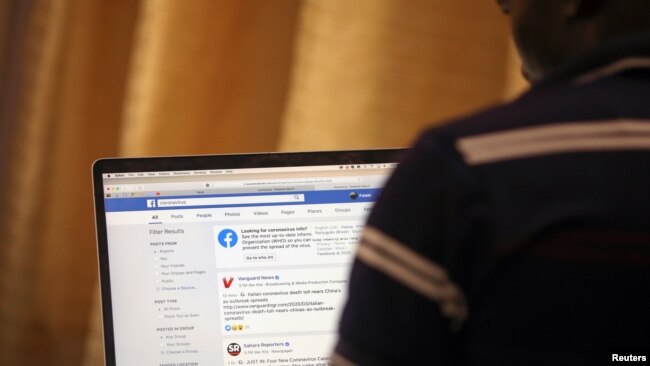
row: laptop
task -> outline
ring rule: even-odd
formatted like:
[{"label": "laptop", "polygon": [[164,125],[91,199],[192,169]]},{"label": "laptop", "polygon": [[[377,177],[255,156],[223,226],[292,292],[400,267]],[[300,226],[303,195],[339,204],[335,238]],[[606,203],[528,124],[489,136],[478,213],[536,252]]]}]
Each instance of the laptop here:
[{"label": "laptop", "polygon": [[200,366],[207,365],[327,365],[337,334],[338,322],[346,297],[349,272],[362,227],[387,178],[395,167],[403,149],[378,150],[111,159],[97,160],[93,167],[93,175],[106,365]]}]

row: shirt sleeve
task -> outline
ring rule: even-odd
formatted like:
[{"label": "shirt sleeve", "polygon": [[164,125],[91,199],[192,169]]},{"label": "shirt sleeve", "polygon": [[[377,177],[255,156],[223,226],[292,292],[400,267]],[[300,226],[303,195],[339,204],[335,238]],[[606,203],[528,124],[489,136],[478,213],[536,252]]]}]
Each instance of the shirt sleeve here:
[{"label": "shirt sleeve", "polygon": [[351,275],[348,300],[341,319],[339,338],[332,360],[335,365],[357,364],[368,365],[445,365],[452,363],[455,344],[455,331],[468,317],[468,308],[461,282],[454,273],[463,266],[457,265],[469,239],[478,195],[474,180],[469,170],[455,151],[425,134],[409,152],[386,184],[369,218],[361,237]]}]

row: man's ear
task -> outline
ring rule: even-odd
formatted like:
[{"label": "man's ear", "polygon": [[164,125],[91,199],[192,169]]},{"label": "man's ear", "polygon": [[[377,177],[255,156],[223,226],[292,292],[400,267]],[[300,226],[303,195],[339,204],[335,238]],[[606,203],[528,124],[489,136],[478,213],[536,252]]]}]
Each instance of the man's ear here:
[{"label": "man's ear", "polygon": [[572,21],[579,20],[583,20],[591,18],[599,13],[603,9],[605,0],[564,0],[562,7],[563,14],[567,20]]}]

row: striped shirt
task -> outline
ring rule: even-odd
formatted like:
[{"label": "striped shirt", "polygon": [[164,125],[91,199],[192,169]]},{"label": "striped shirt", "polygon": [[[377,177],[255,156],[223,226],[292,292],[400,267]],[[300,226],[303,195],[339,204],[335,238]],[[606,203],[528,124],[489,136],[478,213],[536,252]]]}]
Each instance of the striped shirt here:
[{"label": "striped shirt", "polygon": [[351,277],[349,298],[341,320],[340,337],[331,361],[337,365],[564,365],[608,365],[614,354],[650,355],[650,33],[613,42],[569,63],[514,102],[424,132],[390,179],[374,208],[361,239]]}]

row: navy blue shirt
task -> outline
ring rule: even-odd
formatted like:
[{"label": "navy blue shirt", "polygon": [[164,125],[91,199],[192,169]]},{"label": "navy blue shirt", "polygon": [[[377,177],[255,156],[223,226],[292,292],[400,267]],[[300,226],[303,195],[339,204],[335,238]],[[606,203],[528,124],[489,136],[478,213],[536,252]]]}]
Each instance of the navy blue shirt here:
[{"label": "navy blue shirt", "polygon": [[514,102],[424,132],[388,182],[364,228],[351,276],[349,298],[341,320],[340,337],[332,360],[335,364],[392,365],[586,365],[609,364],[614,354],[650,356],[650,136],[650,33],[616,41],[576,58]]}]

